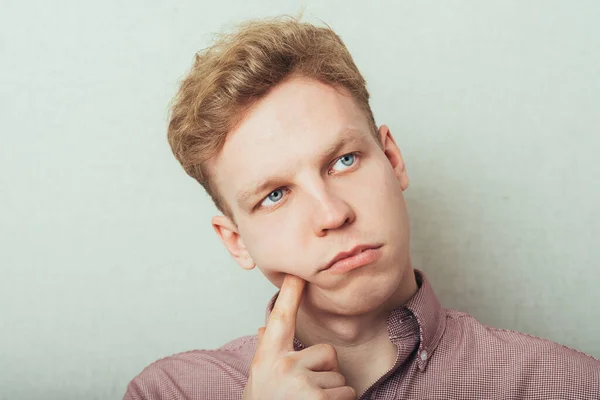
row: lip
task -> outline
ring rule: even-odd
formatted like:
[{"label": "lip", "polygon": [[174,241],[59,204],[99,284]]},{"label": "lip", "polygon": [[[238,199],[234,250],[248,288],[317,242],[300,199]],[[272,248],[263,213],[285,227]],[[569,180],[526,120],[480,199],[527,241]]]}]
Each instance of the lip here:
[{"label": "lip", "polygon": [[[353,260],[358,255],[363,252],[367,250],[374,250],[379,249],[383,244],[366,244],[358,245],[348,251],[338,253],[322,270],[326,270],[331,268],[339,261],[350,259],[349,261]],[[380,253],[378,252],[368,252],[371,253]],[[371,259],[374,257],[366,257]],[[370,261],[366,259],[362,261]],[[355,262],[350,264],[356,264]],[[359,259],[355,261],[360,261]]]}]

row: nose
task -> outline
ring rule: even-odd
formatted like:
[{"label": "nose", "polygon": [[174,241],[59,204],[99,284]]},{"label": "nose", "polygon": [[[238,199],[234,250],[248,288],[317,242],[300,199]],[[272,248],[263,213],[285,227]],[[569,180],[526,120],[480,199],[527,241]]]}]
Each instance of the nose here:
[{"label": "nose", "polygon": [[354,212],[350,205],[341,198],[330,193],[326,193],[315,202],[314,211],[312,214],[313,224],[316,236],[325,236],[329,231],[339,229],[348,225],[352,224],[356,217]]}]

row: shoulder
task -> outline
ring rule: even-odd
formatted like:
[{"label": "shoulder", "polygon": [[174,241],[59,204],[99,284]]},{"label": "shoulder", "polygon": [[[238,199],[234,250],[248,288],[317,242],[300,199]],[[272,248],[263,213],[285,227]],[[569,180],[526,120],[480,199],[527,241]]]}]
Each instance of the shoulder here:
[{"label": "shoulder", "polygon": [[257,337],[254,335],[241,337],[229,342],[217,349],[211,350],[195,350],[176,354],[156,361],[149,365],[129,383],[124,399],[129,400],[171,400],[212,399],[216,400],[241,398],[246,383],[250,365],[256,349]]},{"label": "shoulder", "polygon": [[446,331],[444,335],[444,346],[463,362],[474,363],[482,368],[479,372],[499,374],[529,387],[538,386],[550,390],[564,390],[568,388],[588,390],[600,390],[600,360],[582,352],[561,344],[539,337],[515,331],[490,327],[481,323],[472,316],[455,310],[446,310]]},{"label": "shoulder", "polygon": [[472,339],[473,346],[483,346],[489,351],[500,350],[508,356],[517,357],[524,354],[542,356],[546,355],[552,358],[563,358],[576,360],[583,363],[588,363],[596,367],[600,366],[600,361],[592,356],[577,350],[550,340],[525,333],[504,329],[495,328],[485,325],[472,316],[468,314],[454,310],[447,310],[447,324],[450,330],[462,332]]}]

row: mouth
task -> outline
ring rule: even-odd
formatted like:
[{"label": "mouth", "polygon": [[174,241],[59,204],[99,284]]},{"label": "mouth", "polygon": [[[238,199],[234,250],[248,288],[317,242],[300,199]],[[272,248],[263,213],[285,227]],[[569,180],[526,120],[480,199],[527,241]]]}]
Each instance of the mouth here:
[{"label": "mouth", "polygon": [[342,252],[339,253],[328,262],[320,271],[329,269],[337,263],[342,260],[356,256],[366,251],[379,249],[383,244],[375,243],[377,244],[366,244],[358,245],[348,251]]}]

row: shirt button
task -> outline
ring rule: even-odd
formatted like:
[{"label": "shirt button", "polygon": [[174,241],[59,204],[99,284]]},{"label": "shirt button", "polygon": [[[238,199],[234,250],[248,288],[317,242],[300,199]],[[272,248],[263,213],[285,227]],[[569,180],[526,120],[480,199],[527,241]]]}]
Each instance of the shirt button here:
[{"label": "shirt button", "polygon": [[428,354],[426,350],[423,350],[420,355],[420,357],[422,361],[426,361],[428,357]]}]

